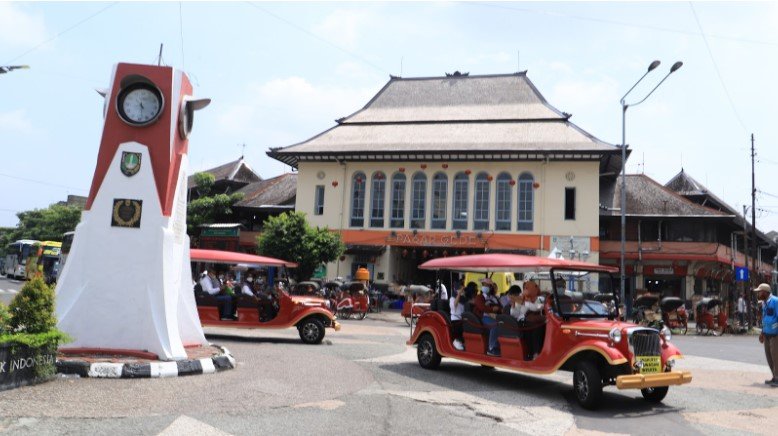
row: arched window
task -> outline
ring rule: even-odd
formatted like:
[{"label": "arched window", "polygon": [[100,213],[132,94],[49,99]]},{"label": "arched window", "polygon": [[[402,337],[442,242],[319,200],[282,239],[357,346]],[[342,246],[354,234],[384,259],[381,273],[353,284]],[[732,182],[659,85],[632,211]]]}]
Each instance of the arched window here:
[{"label": "arched window", "polygon": [[447,203],[448,179],[445,173],[439,172],[434,175],[432,182],[432,206],[431,228],[434,229],[445,229],[447,216]]},{"label": "arched window", "polygon": [[474,188],[474,202],[473,225],[473,230],[487,230],[489,227],[489,207],[490,185],[487,173],[481,172],[476,176]]},{"label": "arched window", "polygon": [[496,217],[495,230],[511,230],[512,201],[511,190],[511,178],[510,174],[503,172],[498,175],[496,185]]},{"label": "arched window", "polygon": [[532,174],[526,172],[519,175],[518,192],[518,225],[517,230],[522,231],[533,231],[534,199],[533,187],[534,179]]},{"label": "arched window", "polygon": [[426,200],[427,178],[425,174],[421,172],[418,172],[412,177],[411,206],[410,228],[417,229],[422,229],[425,227],[426,215]]},{"label": "arched window", "polygon": [[469,177],[463,171],[455,175],[453,185],[452,229],[456,230],[467,230],[468,210],[468,193]]},{"label": "arched window", "polygon": [[370,227],[384,227],[385,204],[386,190],[386,178],[383,172],[378,171],[374,173],[372,177],[371,196],[371,204]]},{"label": "arched window", "polygon": [[391,217],[390,226],[394,228],[400,228],[404,227],[404,214],[405,200],[406,176],[401,173],[396,173],[392,179]]},{"label": "arched window", "polygon": [[364,227],[365,194],[366,188],[366,179],[365,174],[361,172],[358,172],[353,175],[352,180],[351,216],[350,225],[353,227]]}]

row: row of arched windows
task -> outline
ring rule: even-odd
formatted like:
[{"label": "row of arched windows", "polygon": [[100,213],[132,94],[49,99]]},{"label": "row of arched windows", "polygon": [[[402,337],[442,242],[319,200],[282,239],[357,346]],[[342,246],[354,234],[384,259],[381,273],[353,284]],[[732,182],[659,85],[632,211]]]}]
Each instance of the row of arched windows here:
[{"label": "row of arched windows", "polygon": [[[503,172],[497,175],[495,186],[496,194],[494,230],[511,230],[514,209],[516,211],[517,231],[533,231],[534,201],[533,189],[534,179],[531,173],[525,172],[520,174],[516,183],[508,172]],[[469,221],[472,221],[472,230],[490,230],[490,201],[491,179],[485,171],[475,175],[472,211],[472,217],[468,217],[470,194],[470,176],[463,171],[454,175],[451,205],[451,221],[453,230],[467,230]],[[439,171],[431,179],[430,225],[431,229],[445,229],[448,216],[449,176]],[[424,229],[427,213],[427,174],[418,171],[412,177],[410,183],[410,201],[409,228],[414,229]],[[389,186],[390,203],[389,228],[404,228],[406,219],[405,198],[407,179],[405,173],[397,173],[392,176]],[[371,199],[369,211],[369,227],[384,228],[385,206],[387,190],[387,177],[382,171],[373,173],[370,180]],[[349,224],[353,227],[363,227],[365,220],[365,202],[368,180],[363,172],[355,172],[352,178],[351,215]],[[516,204],[514,208],[512,186],[518,185],[516,192]]]}]

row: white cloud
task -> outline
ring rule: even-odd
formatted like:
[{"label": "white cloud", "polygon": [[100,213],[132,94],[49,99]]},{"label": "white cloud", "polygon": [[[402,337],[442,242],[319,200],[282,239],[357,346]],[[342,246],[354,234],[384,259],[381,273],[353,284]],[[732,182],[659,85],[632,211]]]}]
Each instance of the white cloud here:
[{"label": "white cloud", "polygon": [[334,124],[334,119],[349,115],[363,107],[380,88],[382,84],[378,82],[368,87],[325,85],[315,85],[300,77],[293,76],[250,85],[245,100],[229,106],[217,117],[220,127],[225,133],[250,139],[261,139],[265,145],[280,146],[307,139],[307,136],[318,133],[317,129],[323,129]]},{"label": "white cloud", "polygon": [[26,111],[21,109],[8,112],[0,112],[0,131],[8,132],[27,133],[32,133],[33,129],[32,124],[27,116]]},{"label": "white cloud", "polygon": [[15,3],[0,2],[0,45],[5,45],[17,47],[25,47],[41,43],[46,39],[46,31],[43,19],[41,15],[35,15],[25,12]]},{"label": "white cloud", "polygon": [[368,28],[373,16],[368,11],[344,10],[336,10],[328,15],[318,24],[313,29],[315,33],[332,43],[339,45],[347,49],[353,49],[357,47],[359,42],[362,37],[361,33],[363,29]]},{"label": "white cloud", "polygon": [[557,83],[552,89],[550,96],[550,101],[555,102],[561,107],[569,108],[580,111],[591,110],[592,106],[599,107],[606,105],[612,106],[614,101],[618,101],[618,82],[608,77],[592,80],[587,80],[584,78],[567,80],[563,80]]}]

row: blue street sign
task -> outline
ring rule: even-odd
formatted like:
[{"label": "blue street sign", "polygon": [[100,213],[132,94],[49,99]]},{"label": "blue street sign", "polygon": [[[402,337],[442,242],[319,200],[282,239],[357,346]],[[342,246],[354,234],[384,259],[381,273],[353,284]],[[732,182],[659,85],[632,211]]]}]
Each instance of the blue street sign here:
[{"label": "blue street sign", "polygon": [[747,267],[736,267],[735,269],[735,273],[736,281],[743,282],[748,281],[749,279],[749,271]]}]

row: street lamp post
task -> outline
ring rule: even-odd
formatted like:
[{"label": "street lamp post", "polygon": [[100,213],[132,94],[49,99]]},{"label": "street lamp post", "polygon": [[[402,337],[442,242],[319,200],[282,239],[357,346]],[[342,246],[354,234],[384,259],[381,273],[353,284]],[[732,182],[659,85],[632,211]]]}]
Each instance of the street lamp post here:
[{"label": "street lamp post", "polygon": [[622,137],[621,152],[622,158],[620,208],[621,220],[621,237],[620,260],[620,298],[623,303],[625,296],[625,284],[626,280],[625,271],[625,253],[626,231],[626,149],[626,112],[630,106],[636,106],[644,102],[671,74],[679,69],[684,64],[679,61],[672,65],[671,69],[653,89],[641,100],[633,104],[627,104],[625,99],[646,76],[660,65],[660,60],[654,60],[643,75],[624,95],[620,100],[622,107]]},{"label": "street lamp post", "polygon": [[19,65],[15,66],[0,66],[0,74],[5,74],[11,71],[19,69],[29,69],[29,65]]}]

